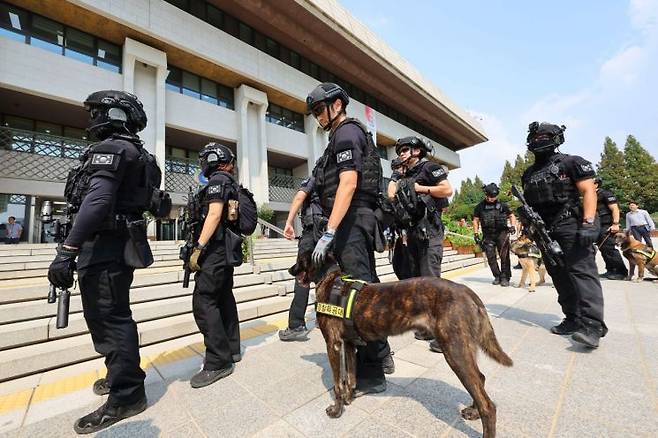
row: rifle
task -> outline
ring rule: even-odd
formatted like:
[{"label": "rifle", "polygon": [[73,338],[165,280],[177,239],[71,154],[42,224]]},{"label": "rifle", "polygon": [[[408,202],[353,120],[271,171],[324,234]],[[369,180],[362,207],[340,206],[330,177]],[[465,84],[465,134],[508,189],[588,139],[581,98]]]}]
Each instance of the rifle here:
[{"label": "rifle", "polygon": [[[65,220],[53,219],[52,214],[52,203],[49,201],[44,201],[41,212],[42,223],[47,224],[52,224],[52,229],[45,232],[55,240],[54,241],[60,244],[64,242],[70,231],[72,224],[70,210],[67,206],[65,210]],[[70,300],[70,291],[66,288],[62,288],[58,294],[57,289],[53,284],[50,284],[47,299],[48,304],[58,303],[57,304],[56,329],[62,329],[68,326]]]},{"label": "rifle", "polygon": [[516,210],[524,227],[524,233],[534,241],[540,249],[546,262],[552,266],[564,267],[564,255],[559,243],[551,238],[546,229],[546,224],[536,211],[529,205],[521,192],[513,185],[511,189],[512,194],[523,204]]},{"label": "rifle", "polygon": [[181,224],[181,231],[185,238],[185,243],[180,249],[179,257],[183,262],[184,275],[182,288],[188,288],[191,272],[189,265],[190,258],[192,254],[199,231],[200,217],[200,207],[192,187],[190,185],[187,197],[187,205],[179,210],[179,221]]}]

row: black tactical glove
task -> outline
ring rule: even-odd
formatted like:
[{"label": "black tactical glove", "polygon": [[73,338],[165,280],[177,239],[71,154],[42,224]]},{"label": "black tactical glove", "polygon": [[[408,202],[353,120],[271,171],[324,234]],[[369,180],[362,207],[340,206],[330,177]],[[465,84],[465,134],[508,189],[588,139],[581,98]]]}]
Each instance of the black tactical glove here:
[{"label": "black tactical glove", "polygon": [[586,247],[590,246],[596,242],[599,236],[600,228],[597,223],[582,223],[577,233],[578,236],[578,240],[581,245]]},{"label": "black tactical glove", "polygon": [[57,255],[49,267],[48,272],[48,278],[51,284],[58,288],[68,289],[73,285],[74,281],[73,274],[76,268],[75,259],[78,253],[78,249],[65,248],[61,243],[57,248]]},{"label": "black tactical glove", "polygon": [[482,245],[482,237],[479,233],[474,235],[474,239],[475,243],[481,247]]},{"label": "black tactical glove", "polygon": [[508,230],[511,235],[515,235],[516,233],[516,227],[512,226],[510,226]]}]

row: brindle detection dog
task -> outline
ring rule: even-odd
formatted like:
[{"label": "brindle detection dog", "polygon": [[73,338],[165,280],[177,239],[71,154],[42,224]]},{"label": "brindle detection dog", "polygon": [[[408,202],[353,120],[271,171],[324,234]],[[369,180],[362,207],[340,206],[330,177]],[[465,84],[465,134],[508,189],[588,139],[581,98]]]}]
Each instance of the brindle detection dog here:
[{"label": "brindle detection dog", "polygon": [[[440,344],[447,362],[473,399],[473,404],[461,411],[462,417],[468,420],[482,419],[484,438],[495,438],[496,407],[485,391],[485,376],[480,372],[476,360],[478,347],[494,360],[505,366],[512,366],[513,362],[500,346],[495,335],[486,310],[480,299],[469,287],[434,277],[419,277],[401,281],[366,285],[361,290],[351,313],[355,328],[362,340],[373,341],[415,330],[424,330],[432,333]],[[348,405],[353,400],[356,383],[356,357],[354,344],[347,340],[344,319],[318,313],[317,322],[325,340],[334,383],[335,403],[326,409],[327,416],[337,418],[342,414],[344,405]],[[303,254],[289,271],[301,284],[307,284],[315,279],[316,271],[309,254]],[[328,271],[316,286],[316,301],[327,303],[336,278],[342,274],[337,268]],[[341,292],[343,296],[349,294],[349,283],[344,285]]]},{"label": "brindle detection dog", "polygon": [[618,232],[615,236],[615,242],[620,247],[623,254],[629,261],[629,267],[627,280],[632,280],[635,270],[636,264],[638,268],[638,278],[634,281],[639,282],[643,280],[644,276],[645,267],[655,275],[658,276],[658,251],[653,250],[641,242],[635,239],[632,235],[622,232]]}]

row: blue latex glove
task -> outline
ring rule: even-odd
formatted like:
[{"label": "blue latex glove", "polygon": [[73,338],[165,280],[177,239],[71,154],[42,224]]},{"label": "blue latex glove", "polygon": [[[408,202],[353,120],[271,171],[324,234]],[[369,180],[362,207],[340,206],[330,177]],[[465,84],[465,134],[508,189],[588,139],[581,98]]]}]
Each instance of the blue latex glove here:
[{"label": "blue latex glove", "polygon": [[333,232],[325,231],[322,236],[317,243],[314,250],[312,254],[312,260],[315,265],[319,266],[323,264],[330,246],[333,241],[335,236]]}]

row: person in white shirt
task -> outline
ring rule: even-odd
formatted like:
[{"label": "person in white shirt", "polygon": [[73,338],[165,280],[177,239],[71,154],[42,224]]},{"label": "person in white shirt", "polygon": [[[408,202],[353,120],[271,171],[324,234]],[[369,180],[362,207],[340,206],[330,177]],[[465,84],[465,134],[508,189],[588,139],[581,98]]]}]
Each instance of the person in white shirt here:
[{"label": "person in white shirt", "polygon": [[631,201],[629,204],[630,211],[626,214],[626,224],[625,231],[631,233],[636,240],[641,241],[643,239],[648,247],[653,248],[650,232],[655,229],[655,224],[646,210],[640,209],[639,210],[637,202]]}]

